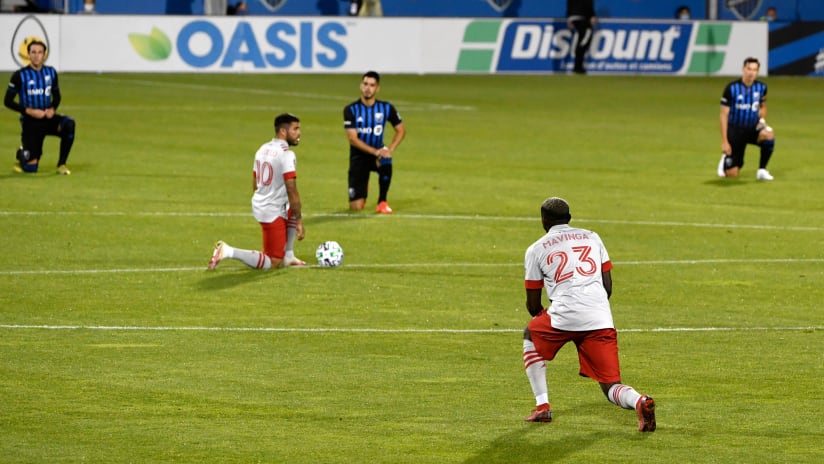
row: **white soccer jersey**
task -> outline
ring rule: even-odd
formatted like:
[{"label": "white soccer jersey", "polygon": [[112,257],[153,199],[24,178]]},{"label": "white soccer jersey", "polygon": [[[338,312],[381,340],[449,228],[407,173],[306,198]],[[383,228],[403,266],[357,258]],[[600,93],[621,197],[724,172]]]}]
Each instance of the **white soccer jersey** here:
[{"label": "white soccer jersey", "polygon": [[588,230],[570,227],[569,225],[555,225],[546,234],[527,249],[525,255],[525,285],[527,289],[544,287],[548,298],[551,302],[549,309],[552,327],[562,330],[573,331],[581,331],[614,328],[610,305],[603,283],[602,273],[611,269],[612,265],[604,244],[597,234]]},{"label": "white soccer jersey", "polygon": [[257,221],[263,223],[273,222],[278,216],[287,219],[289,204],[285,183],[287,179],[296,178],[296,157],[294,152],[290,150],[286,141],[278,139],[273,140],[261,146],[255,155],[254,170],[256,189],[252,199],[252,206],[253,214]]}]

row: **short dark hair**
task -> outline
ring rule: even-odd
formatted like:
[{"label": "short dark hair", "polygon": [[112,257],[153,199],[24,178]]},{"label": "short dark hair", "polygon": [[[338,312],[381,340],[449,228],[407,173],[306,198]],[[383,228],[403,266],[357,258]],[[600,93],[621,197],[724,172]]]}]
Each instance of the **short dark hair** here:
[{"label": "short dark hair", "polygon": [[275,117],[274,123],[274,127],[276,131],[282,128],[288,128],[288,126],[295,122],[300,122],[299,118],[295,115],[290,113],[283,113]]},{"label": "short dark hair", "polygon": [[31,51],[31,47],[34,45],[39,45],[43,47],[45,53],[47,51],[47,47],[45,43],[37,39],[33,40],[27,44],[27,52],[30,53]]},{"label": "short dark hair", "polygon": [[758,66],[760,70],[760,63],[758,59],[758,58],[750,56],[750,57],[745,58],[743,65],[745,68],[748,64],[753,63],[754,63],[758,65]]},{"label": "short dark hair", "polygon": [[550,222],[554,224],[558,224],[567,223],[571,220],[571,216],[568,203],[564,199],[557,197],[550,197],[544,201],[541,207],[541,211],[542,219],[546,222]]},{"label": "short dark hair", "polygon": [[380,75],[378,72],[370,70],[363,74],[362,79],[369,77],[375,79],[377,83],[380,83]]}]

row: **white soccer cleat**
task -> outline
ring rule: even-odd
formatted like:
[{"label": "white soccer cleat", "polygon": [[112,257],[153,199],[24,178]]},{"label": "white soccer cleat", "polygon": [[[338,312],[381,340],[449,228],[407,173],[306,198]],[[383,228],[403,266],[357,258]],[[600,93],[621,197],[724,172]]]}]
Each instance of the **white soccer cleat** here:
[{"label": "white soccer cleat", "polygon": [[726,155],[724,154],[723,153],[717,169],[717,173],[718,177],[726,177],[725,168],[725,163]]},{"label": "white soccer cleat", "polygon": [[215,246],[215,249],[208,265],[208,270],[214,270],[219,263],[223,258],[225,244],[221,241],[218,241]]},{"label": "white soccer cleat", "polygon": [[757,173],[756,174],[756,180],[763,181],[771,181],[775,178],[769,173],[769,171],[765,169],[758,169]]}]

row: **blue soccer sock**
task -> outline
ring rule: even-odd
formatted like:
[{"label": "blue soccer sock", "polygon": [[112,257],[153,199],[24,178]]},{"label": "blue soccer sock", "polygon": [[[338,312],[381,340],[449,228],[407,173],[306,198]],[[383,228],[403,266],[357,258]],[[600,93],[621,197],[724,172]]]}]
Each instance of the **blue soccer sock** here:
[{"label": "blue soccer sock", "polygon": [[773,153],[775,144],[775,139],[765,140],[760,143],[760,149],[761,147],[760,156],[759,169],[766,169],[768,163]]}]

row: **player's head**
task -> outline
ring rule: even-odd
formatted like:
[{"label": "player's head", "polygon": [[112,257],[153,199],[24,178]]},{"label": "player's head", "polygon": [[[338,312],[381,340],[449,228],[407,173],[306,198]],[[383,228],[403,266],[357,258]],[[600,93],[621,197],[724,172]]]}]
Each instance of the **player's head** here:
[{"label": "player's head", "polygon": [[360,87],[362,99],[368,103],[371,100],[375,98],[380,86],[380,75],[375,71],[369,71],[364,73],[361,80]]},{"label": "player's head", "polygon": [[746,57],[743,64],[742,74],[742,78],[747,85],[750,85],[756,78],[760,69],[760,64],[759,60],[755,57]]},{"label": "player's head", "polygon": [[43,41],[35,37],[26,38],[26,55],[23,61],[28,61],[31,66],[35,69],[39,69],[43,64],[47,56],[47,46]]},{"label": "player's head", "polygon": [[544,201],[541,207],[541,212],[542,222],[545,230],[549,230],[552,226],[562,224],[567,224],[571,221],[571,216],[568,203],[564,199],[557,197],[550,197]]},{"label": "player's head", "polygon": [[377,71],[370,70],[363,74],[362,79],[362,80],[366,78],[373,78],[378,85],[380,82],[380,75]]},{"label": "player's head", "polygon": [[300,120],[296,115],[289,113],[284,113],[275,117],[274,126],[277,137],[286,141],[291,146],[297,146],[300,140]]},{"label": "player's head", "polygon": [[30,55],[31,54],[33,45],[34,46],[38,46],[42,47],[42,52],[45,54],[47,50],[47,47],[45,43],[37,39],[35,39],[30,41],[27,44],[27,51]]}]

